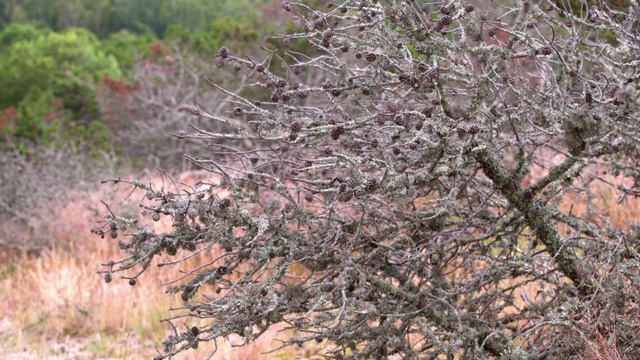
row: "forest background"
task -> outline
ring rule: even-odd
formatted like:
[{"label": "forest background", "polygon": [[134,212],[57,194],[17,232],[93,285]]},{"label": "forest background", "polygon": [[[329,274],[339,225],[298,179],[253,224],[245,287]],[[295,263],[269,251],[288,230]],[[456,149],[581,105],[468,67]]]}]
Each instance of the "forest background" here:
[{"label": "forest background", "polygon": [[[167,309],[179,299],[155,296],[167,278],[152,278],[134,288],[107,285],[96,272],[103,260],[119,252],[116,241],[96,241],[89,231],[105,210],[99,202],[118,203],[128,194],[100,185],[100,180],[113,175],[157,181],[168,175],[183,179],[193,176],[192,168],[181,155],[206,152],[206,145],[175,141],[170,135],[194,120],[178,110],[180,104],[195,102],[213,112],[221,112],[221,97],[208,81],[240,87],[239,79],[226,79],[217,74],[213,56],[223,46],[248,56],[258,53],[265,34],[285,28],[286,18],[279,20],[280,1],[263,0],[5,0],[0,3],[0,302],[0,359],[150,358],[168,331],[160,322]],[[264,349],[262,344],[232,352],[230,344],[218,354],[225,358],[257,358]],[[130,302],[126,304],[113,300],[125,291]],[[181,358],[199,358],[197,352]],[[130,213],[137,212],[133,198]],[[55,211],[53,204],[63,205]]]},{"label": "forest background", "polygon": [[[219,72],[213,56],[222,46],[251,58],[261,53],[265,35],[294,27],[282,14],[281,0],[3,0],[0,4],[0,359],[150,358],[169,330],[160,321],[172,305],[180,303],[180,298],[160,295],[166,279],[163,274],[147,275],[144,281],[131,288],[124,282],[106,285],[96,273],[104,259],[118,256],[118,244],[109,238],[99,241],[89,231],[106,210],[100,203],[119,204],[118,212],[137,216],[139,199],[129,198],[125,188],[100,186],[100,180],[114,176],[141,179],[157,184],[166,184],[169,177],[186,182],[202,176],[182,155],[205,156],[212,152],[200,142],[179,141],[169,135],[190,125],[209,125],[178,110],[181,105],[194,102],[214,115],[230,110],[223,106],[226,97],[209,83],[220,84],[229,89],[242,89],[247,79],[242,75],[230,78],[228,72]],[[272,347],[272,339],[288,335],[274,330],[249,347],[233,348],[233,337],[219,343],[216,358],[264,358],[262,353]],[[640,214],[623,210],[615,200],[617,194],[611,189],[600,192],[602,205],[613,222],[636,221]],[[271,353],[272,358],[311,357],[321,349],[303,348]],[[206,358],[208,351],[187,353],[179,358]],[[305,45],[293,42],[292,47]]]}]

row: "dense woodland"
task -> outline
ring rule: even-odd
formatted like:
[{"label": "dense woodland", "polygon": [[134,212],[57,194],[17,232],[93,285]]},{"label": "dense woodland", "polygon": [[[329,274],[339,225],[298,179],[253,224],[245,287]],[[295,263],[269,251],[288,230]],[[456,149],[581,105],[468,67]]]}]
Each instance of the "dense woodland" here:
[{"label": "dense woodland", "polygon": [[180,25],[191,31],[205,31],[209,29],[212,21],[229,16],[235,19],[254,20],[259,16],[257,10],[268,1],[234,0],[141,0],[132,1],[112,0],[51,0],[5,0],[0,7],[0,27],[5,27],[13,23],[29,23],[59,31],[74,27],[82,27],[103,38],[124,29],[139,33],[149,33],[162,38],[170,25]]},{"label": "dense woodland", "polygon": [[[200,78],[211,74],[211,58],[215,51],[223,45],[245,50],[255,46],[255,40],[270,31],[271,24],[265,21],[265,14],[269,14],[274,6],[267,1],[227,1],[205,0],[153,1],[73,1],[7,0],[0,5],[0,68],[4,69],[0,81],[0,140],[4,149],[19,146],[24,153],[28,147],[40,144],[49,144],[57,139],[91,142],[100,149],[123,151],[114,147],[119,122],[140,120],[151,114],[131,111],[126,114],[109,112],[114,109],[122,109],[141,99],[141,77],[148,76],[168,85],[172,81],[169,75],[174,69],[187,67]],[[142,109],[139,105],[128,109]]]}]

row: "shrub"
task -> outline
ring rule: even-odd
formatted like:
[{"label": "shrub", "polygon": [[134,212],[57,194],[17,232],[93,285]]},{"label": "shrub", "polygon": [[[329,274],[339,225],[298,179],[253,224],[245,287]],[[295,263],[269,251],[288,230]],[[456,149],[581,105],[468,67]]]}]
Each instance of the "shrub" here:
[{"label": "shrub", "polygon": [[[230,127],[226,132],[209,131],[206,125],[187,127],[172,134],[178,139],[210,141],[211,156],[185,158],[218,176],[219,180],[186,184],[179,193],[134,181],[110,180],[141,190],[143,214],[152,220],[169,217],[174,229],[156,232],[152,226],[109,213],[95,234],[119,238],[124,258],[107,263],[102,275],[120,273],[132,286],[152,264],[177,273],[167,292],[177,294],[185,301],[167,321],[173,330],[157,358],[166,358],[202,343],[237,333],[248,344],[274,324],[283,323],[292,331],[282,346],[328,341],[324,356],[339,359],[385,358],[394,354],[406,358],[566,358],[600,346],[587,339],[607,339],[607,354],[638,358],[639,245],[638,223],[626,218],[613,222],[597,203],[597,190],[608,186],[603,173],[626,178],[617,188],[622,202],[640,195],[638,108],[640,41],[636,28],[640,9],[631,4],[624,12],[596,5],[579,15],[556,16],[557,2],[505,2],[489,6],[458,1],[427,4],[411,1],[361,0],[315,8],[284,0],[282,8],[299,25],[293,34],[271,35],[266,59],[253,59],[221,49],[215,61],[238,65],[269,100],[256,102],[241,92],[225,92],[230,98],[227,114],[213,115],[196,105],[184,104],[185,113]],[[318,52],[313,58],[272,45],[285,37],[307,40]],[[215,247],[226,252],[215,261],[193,268],[178,268],[185,259]],[[606,38],[613,34],[618,44],[614,48]]]},{"label": "shrub", "polygon": [[[70,190],[91,192],[96,189],[96,179],[115,170],[117,161],[112,155],[97,148],[100,144],[88,145],[66,134],[66,138],[60,138],[58,133],[54,133],[52,143],[46,145],[4,144],[0,153],[0,162],[2,169],[0,173],[0,249],[18,250],[33,253],[39,253],[45,249],[57,245],[69,245],[54,243],[59,228],[68,225],[58,218],[60,210],[79,198]],[[85,129],[76,129],[73,131],[82,131]],[[77,134],[85,137],[89,134]]]}]

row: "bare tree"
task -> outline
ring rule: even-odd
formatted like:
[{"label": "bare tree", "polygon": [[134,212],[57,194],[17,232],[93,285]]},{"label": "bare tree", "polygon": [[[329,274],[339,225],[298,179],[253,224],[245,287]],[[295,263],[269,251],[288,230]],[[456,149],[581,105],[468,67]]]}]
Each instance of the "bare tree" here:
[{"label": "bare tree", "polygon": [[22,147],[8,143],[4,143],[5,149],[0,155],[0,248],[24,251],[30,253],[38,253],[55,245],[53,233],[65,225],[56,214],[59,209],[78,199],[78,195],[73,193],[71,189],[78,192],[95,190],[99,179],[106,174],[113,173],[117,167],[117,158],[112,154],[97,150],[81,144],[75,144],[67,139],[64,147],[55,141],[53,145],[32,145],[27,153]]},{"label": "bare tree", "polygon": [[[596,210],[594,188],[608,186],[603,171],[631,179],[632,186],[617,186],[623,202],[640,195],[638,106],[640,39],[636,28],[640,13],[636,0],[620,11],[601,3],[574,15],[562,1],[510,1],[485,5],[458,0],[443,2],[349,0],[320,9],[285,0],[281,6],[299,26],[297,32],[269,37],[266,59],[252,59],[221,48],[215,60],[248,76],[247,87],[241,91],[220,89],[231,101],[226,114],[212,114],[191,103],[181,108],[202,119],[227,126],[224,132],[194,125],[174,133],[174,137],[221,143],[206,158],[187,156],[187,160],[219,176],[219,181],[193,183],[177,194],[136,182],[129,183],[145,193],[144,212],[154,220],[167,216],[173,220],[172,232],[157,233],[150,227],[110,213],[96,234],[119,236],[124,258],[106,263],[105,280],[122,271],[132,286],[152,263],[169,269],[194,255],[218,247],[225,252],[216,260],[179,275],[167,291],[180,294],[185,303],[167,320],[176,332],[165,340],[159,360],[230,334],[239,334],[248,344],[275,323],[284,323],[297,334],[281,346],[328,341],[325,357],[338,359],[399,358],[538,359],[583,357],[590,339],[604,339],[610,353],[623,358],[639,358],[639,319],[638,223],[620,227]],[[287,49],[286,45],[301,39],[313,46],[315,56]],[[581,203],[564,211],[561,205],[575,194]],[[306,84],[310,72],[323,75],[322,84]],[[181,329],[189,318],[200,325]]]}]

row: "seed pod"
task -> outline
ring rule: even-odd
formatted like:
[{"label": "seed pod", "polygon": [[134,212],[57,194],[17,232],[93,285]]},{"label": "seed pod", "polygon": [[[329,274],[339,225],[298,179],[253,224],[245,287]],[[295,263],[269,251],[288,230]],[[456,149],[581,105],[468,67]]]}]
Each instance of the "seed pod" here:
[{"label": "seed pod", "polygon": [[200,333],[200,329],[198,327],[194,326],[195,327],[192,327],[190,331],[191,335],[196,336]]},{"label": "seed pod", "polygon": [[219,51],[219,54],[221,58],[227,58],[229,53],[229,52],[228,48],[224,47],[221,47]]},{"label": "seed pod", "polygon": [[231,203],[230,199],[226,198],[228,199],[223,199],[219,201],[218,206],[219,208],[223,210],[229,208],[229,207],[231,204]]},{"label": "seed pod", "polygon": [[331,135],[332,139],[337,140],[339,139],[340,135],[344,133],[344,126],[342,125],[336,125],[338,126],[334,126],[331,131]]},{"label": "seed pod", "polygon": [[473,4],[465,4],[464,7],[465,12],[469,13],[474,11],[475,8]]},{"label": "seed pod", "polygon": [[447,15],[444,15],[439,19],[438,24],[441,24],[443,27],[446,26],[450,25],[453,21],[451,17]]},{"label": "seed pod", "polygon": [[135,286],[137,282],[136,279],[129,279],[129,282],[128,282],[130,286]]},{"label": "seed pod", "polygon": [[333,153],[333,149],[330,147],[328,146],[323,149],[323,154],[327,156],[331,156]]},{"label": "seed pod", "polygon": [[375,62],[377,57],[376,56],[374,53],[368,53],[366,56],[366,60],[371,63]]},{"label": "seed pod", "polygon": [[539,50],[540,54],[544,55],[548,55],[552,54],[553,50],[552,46],[550,44],[546,44]]},{"label": "seed pod", "polygon": [[112,280],[112,274],[109,272],[104,275],[104,279],[105,283],[110,283]]},{"label": "seed pod", "polygon": [[157,212],[153,212],[152,216],[152,220],[156,222],[160,220],[160,214]]},{"label": "seed pod", "polygon": [[374,179],[369,179],[365,184],[365,189],[368,191],[372,191],[376,188],[377,184],[377,181]]},{"label": "seed pod", "polygon": [[398,125],[399,126],[403,126],[405,123],[405,117],[401,114],[396,114],[394,117],[394,124]]},{"label": "seed pod", "polygon": [[243,112],[243,110],[239,107],[235,107],[233,110],[233,115],[236,117],[238,117],[242,116]]},{"label": "seed pod", "polygon": [[313,200],[313,195],[309,192],[307,192],[304,197],[307,202],[312,202]]}]

